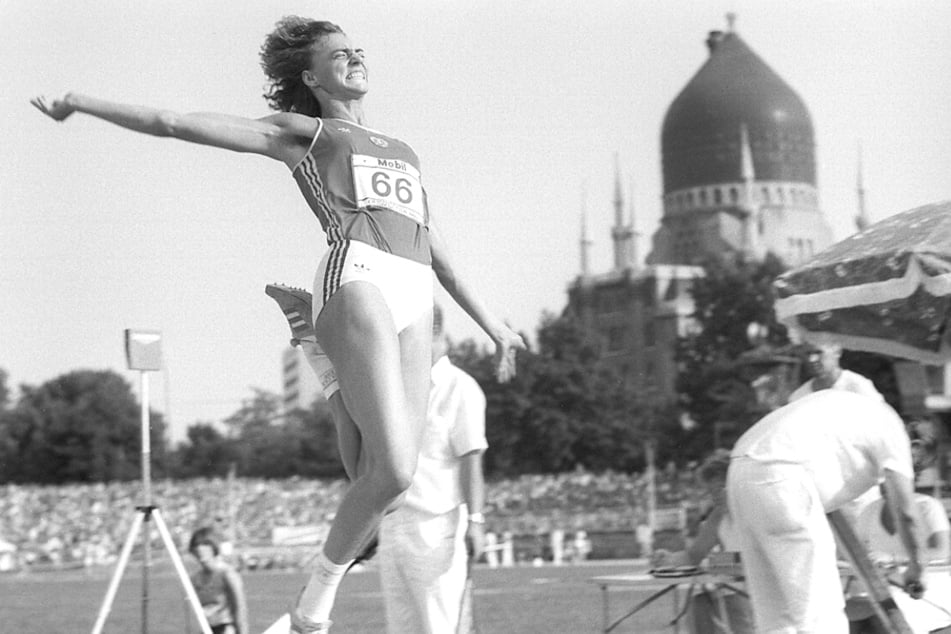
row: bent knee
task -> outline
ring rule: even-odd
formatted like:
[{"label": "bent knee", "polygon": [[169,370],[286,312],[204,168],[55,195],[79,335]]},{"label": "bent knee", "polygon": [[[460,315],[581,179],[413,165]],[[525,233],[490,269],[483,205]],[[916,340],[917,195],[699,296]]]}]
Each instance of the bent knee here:
[{"label": "bent knee", "polygon": [[392,463],[386,464],[373,464],[369,470],[363,477],[369,481],[376,497],[387,506],[398,505],[411,485],[416,466],[414,461],[412,464],[397,465]]},{"label": "bent knee", "polygon": [[385,514],[389,514],[395,511],[401,507],[405,502],[407,496],[405,491],[389,502],[384,511]]}]

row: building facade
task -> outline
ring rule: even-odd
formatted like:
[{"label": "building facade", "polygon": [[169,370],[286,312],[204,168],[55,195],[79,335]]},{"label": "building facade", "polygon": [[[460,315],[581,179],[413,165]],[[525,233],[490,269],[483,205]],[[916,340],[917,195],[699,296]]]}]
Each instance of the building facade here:
[{"label": "building facade", "polygon": [[282,404],[284,412],[290,412],[296,409],[310,409],[317,398],[323,398],[318,378],[305,358],[303,352],[300,347],[287,347],[282,353],[281,357],[282,377]]},{"label": "building facade", "polygon": [[700,265],[709,257],[733,253],[758,261],[771,252],[793,267],[833,243],[832,231],[819,205],[813,123],[804,102],[734,31],[731,18],[728,30],[711,32],[706,40],[709,56],[668,107],[661,132],[663,186],[661,227],[652,235],[650,252],[642,265],[637,252],[633,207],[625,213],[619,168],[614,189],[613,270],[595,274],[588,270],[589,241],[582,223],[581,273],[568,287],[568,310],[601,335],[608,357],[623,369],[636,389],[656,389],[668,397],[674,394],[677,371],[674,358],[676,342],[693,327],[692,283],[704,273]]}]

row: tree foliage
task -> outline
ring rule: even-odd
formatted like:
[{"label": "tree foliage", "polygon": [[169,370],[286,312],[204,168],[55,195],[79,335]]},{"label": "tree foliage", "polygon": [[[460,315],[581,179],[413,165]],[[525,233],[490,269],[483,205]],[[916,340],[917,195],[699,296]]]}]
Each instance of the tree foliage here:
[{"label": "tree foliage", "polygon": [[[111,371],[78,370],[60,376],[37,387],[21,386],[19,399],[15,405],[0,412],[0,477],[3,481],[46,483],[77,482],[97,482],[134,479],[141,473],[141,421],[140,408],[127,381]],[[152,413],[150,417],[150,439],[153,464],[161,474],[165,459],[164,424],[160,414]]]},{"label": "tree foliage", "polygon": [[761,324],[766,338],[763,344],[776,347],[785,346],[789,343],[785,328],[775,319],[772,281],[786,269],[777,257],[769,255],[762,262],[748,261],[741,258],[724,258],[711,260],[705,264],[705,277],[695,280],[692,291],[695,307],[696,329],[678,341],[676,356],[679,367],[677,390],[681,406],[697,426],[684,449],[688,453],[701,453],[716,444],[719,429],[731,426],[734,434],[747,426],[755,415],[751,406],[752,394],[736,363],[740,356],[755,347],[748,334],[749,324]]},{"label": "tree foliage", "polygon": [[646,442],[658,444],[676,420],[670,405],[649,394],[637,393],[617,370],[602,357],[600,340],[569,314],[557,317],[545,315],[538,330],[538,348],[519,355],[517,376],[509,383],[499,384],[492,375],[491,356],[470,342],[452,348],[453,361],[476,378],[487,397],[487,435],[489,446],[485,459],[487,473],[497,476],[568,471],[577,468],[631,470],[643,468]]},{"label": "tree foliage", "polygon": [[250,398],[246,399],[238,410],[224,421],[225,433],[206,423],[192,426],[188,430],[188,441],[176,449],[177,471],[181,476],[224,476],[233,466],[238,474],[246,477],[283,478],[295,476],[321,478],[344,477],[344,472],[337,448],[336,432],[327,404],[322,401],[316,402],[311,409],[283,413],[279,396],[264,390],[254,389]]}]

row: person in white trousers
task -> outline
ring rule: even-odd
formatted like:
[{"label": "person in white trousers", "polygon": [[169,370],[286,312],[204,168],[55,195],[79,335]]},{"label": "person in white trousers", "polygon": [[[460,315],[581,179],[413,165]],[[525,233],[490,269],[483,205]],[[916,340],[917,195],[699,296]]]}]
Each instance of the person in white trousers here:
[{"label": "person in white trousers", "polygon": [[485,434],[485,396],[475,380],[450,362],[443,333],[441,312],[437,306],[434,313],[432,387],[417,469],[403,505],[383,518],[380,533],[379,558],[388,634],[449,634],[457,632],[467,575],[467,557],[479,558],[484,550],[483,514],[484,488],[482,457],[487,445]]},{"label": "person in white trousers", "polygon": [[916,531],[911,447],[901,417],[882,400],[829,388],[804,397],[771,412],[744,433],[733,448],[727,479],[727,495],[730,515],[737,530],[743,564],[757,628],[762,634],[799,633],[833,634],[849,632],[836,557],[836,542],[825,513],[837,510],[882,481],[889,493],[887,500],[909,560],[903,580],[908,592],[919,597],[922,590],[922,565]]}]

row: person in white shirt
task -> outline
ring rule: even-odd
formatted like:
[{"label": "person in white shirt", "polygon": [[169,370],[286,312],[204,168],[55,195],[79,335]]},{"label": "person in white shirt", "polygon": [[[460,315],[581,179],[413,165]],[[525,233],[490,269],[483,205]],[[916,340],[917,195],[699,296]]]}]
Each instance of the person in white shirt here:
[{"label": "person in white shirt", "polygon": [[836,541],[825,514],[837,510],[883,480],[888,491],[887,502],[897,519],[896,528],[902,538],[908,562],[903,581],[908,592],[921,596],[922,564],[916,532],[911,447],[902,420],[885,402],[845,391],[826,389],[796,400],[766,415],[742,435],[732,450],[727,480],[728,509],[735,526],[758,632],[765,634],[803,632],[830,634],[849,632],[836,557]]},{"label": "person in white shirt", "polygon": [[790,402],[811,393],[825,389],[833,389],[847,391],[865,395],[884,401],[882,394],[877,390],[872,381],[857,373],[841,368],[839,364],[843,348],[835,344],[822,344],[816,346],[807,355],[806,363],[813,376],[796,389],[789,397]]}]

